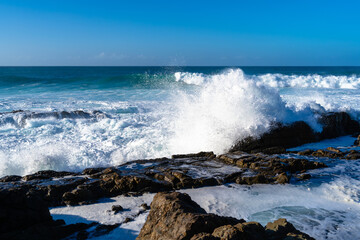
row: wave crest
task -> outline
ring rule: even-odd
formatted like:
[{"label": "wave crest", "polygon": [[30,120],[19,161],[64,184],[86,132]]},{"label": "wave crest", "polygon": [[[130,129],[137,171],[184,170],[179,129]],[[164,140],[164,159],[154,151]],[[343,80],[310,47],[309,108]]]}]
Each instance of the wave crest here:
[{"label": "wave crest", "polygon": [[[269,74],[255,75],[248,75],[247,77],[259,83],[267,85],[271,87],[280,88],[286,88],[290,87],[295,88],[314,88],[337,89],[360,89],[360,77],[356,75],[346,76],[345,75],[341,76],[330,75],[324,76],[318,74],[300,75],[290,75],[275,73],[276,74],[270,73]],[[211,80],[214,75],[208,75],[200,73],[180,72],[176,72],[174,75],[176,81],[181,82],[188,84],[201,85]]]}]

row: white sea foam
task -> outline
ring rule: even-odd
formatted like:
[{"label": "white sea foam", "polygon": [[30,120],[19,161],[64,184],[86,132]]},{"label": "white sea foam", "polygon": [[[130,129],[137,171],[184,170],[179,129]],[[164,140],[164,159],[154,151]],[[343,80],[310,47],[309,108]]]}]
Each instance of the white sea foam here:
[{"label": "white sea foam", "polygon": [[338,76],[332,75],[324,76],[316,74],[302,75],[295,75],[273,74],[265,74],[261,75],[254,77],[254,78],[272,87],[283,88],[287,87],[300,88],[330,88],[335,89],[339,88],[344,89],[360,89],[360,77],[355,75],[351,76]]},{"label": "white sea foam", "polygon": [[[41,99],[28,95],[6,96],[1,104],[7,111],[22,109],[30,111],[7,114],[0,114],[0,175],[15,174],[23,175],[46,169],[79,171],[87,167],[106,166],[120,164],[130,160],[169,156],[176,153],[185,153],[201,151],[213,151],[221,153],[229,149],[236,140],[245,136],[261,134],[275,121],[288,122],[304,120],[318,131],[322,130],[316,121],[318,114],[328,111],[346,110],[351,112],[355,118],[359,113],[350,109],[360,110],[360,94],[354,90],[332,89],[280,89],[271,87],[253,76],[244,75],[241,69],[229,69],[212,75],[182,72],[175,73],[173,79],[179,82],[187,83],[185,88],[180,84],[172,84],[170,89],[112,89],[82,92],[43,93]],[[90,113],[98,109],[104,113],[93,113],[90,118],[75,117],[71,118],[57,118],[51,112],[72,111],[81,109]],[[29,117],[34,111],[36,118]]]},{"label": "white sea foam", "polygon": [[27,119],[21,128],[16,124],[6,124],[0,127],[0,132],[3,137],[0,140],[0,171],[2,176],[10,174],[24,175],[38,171],[50,169],[57,170],[80,171],[85,168],[90,167],[116,165],[130,160],[164,156],[171,155],[163,147],[165,137],[168,136],[163,118],[161,111],[152,111],[145,113],[134,113],[122,114],[120,117],[115,115],[111,118],[79,119],[56,119],[52,117],[48,117],[37,119]]},{"label": "white sea foam", "polygon": [[[360,77],[356,75],[348,76],[325,75],[325,76],[317,74],[299,75],[290,75],[275,73],[268,73],[270,74],[256,75],[248,75],[247,78],[250,78],[260,83],[266,84],[271,87],[280,88],[318,88],[341,89],[360,89]],[[176,81],[181,81],[190,84],[200,85],[207,81],[213,77],[213,75],[208,75],[200,73],[180,72],[176,72],[175,77]]]}]

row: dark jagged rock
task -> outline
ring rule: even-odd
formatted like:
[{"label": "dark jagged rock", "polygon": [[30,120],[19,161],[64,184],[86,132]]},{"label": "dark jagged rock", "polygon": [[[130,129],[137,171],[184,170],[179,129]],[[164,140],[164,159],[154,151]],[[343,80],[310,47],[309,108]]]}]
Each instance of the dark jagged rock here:
[{"label": "dark jagged rock", "polygon": [[323,129],[320,135],[320,139],[324,139],[335,138],[341,136],[347,135],[351,135],[360,131],[360,126],[358,122],[352,119],[351,118],[349,114],[345,112],[337,112],[333,113],[329,113],[322,115],[318,122],[323,125]]},{"label": "dark jagged rock", "polygon": [[62,171],[60,172],[51,170],[48,170],[44,171],[40,171],[34,174],[24,176],[23,179],[23,180],[27,181],[36,180],[40,180],[45,179],[62,177],[71,175],[75,175],[75,173],[71,172]]},{"label": "dark jagged rock", "polygon": [[[49,206],[70,205],[86,204],[93,203],[96,199],[104,197],[112,197],[123,194],[141,194],[147,192],[156,192],[176,189],[189,188],[218,185],[224,183],[223,179],[228,175],[239,170],[237,166],[230,166],[219,161],[215,158],[213,153],[204,153],[184,155],[184,158],[179,158],[171,159],[165,158],[133,161],[116,167],[104,168],[97,168],[85,169],[81,175],[76,173],[49,171],[41,171],[24,177],[22,182],[20,177],[12,176],[3,177],[0,186],[6,188],[26,186],[30,190],[36,191]],[[202,173],[207,172],[208,177]]]},{"label": "dark jagged rock", "polygon": [[296,153],[300,155],[307,156],[312,155],[312,154],[314,151],[315,150],[307,149],[305,150],[303,150]]},{"label": "dark jagged rock", "polygon": [[339,151],[341,150],[334,148],[330,147],[326,149],[320,149],[315,151],[313,150],[306,150],[298,152],[297,154],[307,156],[320,157],[336,159],[338,158],[340,159],[355,160],[360,159],[360,152],[356,150],[344,151]]},{"label": "dark jagged rock", "polygon": [[317,140],[317,136],[314,132],[309,125],[302,121],[298,121],[300,122],[295,122],[289,125],[278,124],[272,127],[272,129],[268,132],[263,134],[260,138],[250,137],[244,139],[235,144],[230,150],[230,152],[238,151],[253,152],[259,152],[272,150],[271,153],[278,153],[274,150],[279,149],[281,154],[284,149],[297,146],[306,143],[312,142]]},{"label": "dark jagged rock", "polygon": [[88,169],[84,169],[82,172],[83,175],[92,175],[100,172],[106,169],[107,168],[86,168]]},{"label": "dark jagged rock", "polygon": [[182,154],[172,155],[172,158],[186,158],[203,157],[210,158],[214,158],[217,156],[212,152],[198,152],[200,153],[190,154]]},{"label": "dark jagged rock", "polygon": [[268,223],[266,229],[257,222],[247,222],[233,218],[217,216],[213,214],[209,214],[190,198],[187,194],[174,192],[170,193],[160,193],[156,194],[151,205],[151,210],[144,225],[141,230],[137,240],[184,240],[188,239],[193,240],[234,240],[243,239],[252,240],[283,239],[293,237],[293,239],[305,239],[309,240],[314,239],[307,235],[297,230],[289,223],[284,219],[280,219],[272,223]]},{"label": "dark jagged rock", "polygon": [[122,206],[120,205],[113,205],[111,209],[113,211],[116,213],[120,212],[124,210]]},{"label": "dark jagged rock", "polygon": [[73,189],[87,181],[87,179],[78,177],[80,178],[68,178],[62,179],[62,180],[58,185],[55,181],[55,184],[50,184],[46,186],[42,186],[38,187],[39,191],[43,193],[43,197],[45,201],[50,205],[48,206],[56,206],[63,205],[64,201],[63,196],[65,192],[72,191]]},{"label": "dark jagged rock", "polygon": [[172,159],[165,158],[133,161],[119,166],[106,168],[95,168],[85,169],[82,174],[66,172],[42,171],[24,177],[25,181],[20,181],[19,177],[13,176],[3,177],[0,186],[7,188],[25,187],[30,191],[35,191],[49,206],[90,204],[100,198],[121,195],[134,195],[149,192],[157,192],[181,189],[220,185],[226,183],[250,184],[269,183],[288,183],[292,173],[302,172],[311,169],[326,167],[324,164],[302,159],[283,159],[262,154],[249,154],[241,152],[228,153],[217,157],[211,152],[203,152],[196,154],[179,155]]},{"label": "dark jagged rock", "polygon": [[65,226],[63,220],[54,221],[51,216],[46,202],[42,198],[38,192],[32,191],[24,187],[18,188],[2,189],[0,192],[0,239],[60,239],[72,234],[75,232],[88,228],[89,224],[74,224]]},{"label": "dark jagged rock", "polygon": [[318,149],[320,150],[317,150],[311,153],[311,156],[318,157],[336,158],[341,158],[345,155],[343,153],[339,152],[332,151],[328,150],[324,150]]},{"label": "dark jagged rock", "polygon": [[7,176],[0,178],[0,182],[8,182],[19,181],[23,178],[20,176],[14,175],[10,175],[8,176]]},{"label": "dark jagged rock", "polygon": [[353,160],[360,159],[360,152],[353,150],[352,150],[344,157],[349,160]]},{"label": "dark jagged rock", "polygon": [[124,221],[123,222],[123,223],[127,223],[135,220],[132,218],[126,217]]},{"label": "dark jagged rock", "polygon": [[290,179],[290,178],[286,173],[282,173],[280,174],[275,177],[275,181],[280,184],[282,184],[289,183]]},{"label": "dark jagged rock", "polygon": [[238,151],[253,152],[261,152],[270,154],[283,153],[283,149],[294,147],[307,143],[314,142],[325,139],[333,138],[346,135],[350,135],[360,131],[360,124],[356,121],[351,119],[350,115],[344,112],[338,112],[334,113],[329,113],[322,115],[319,119],[319,123],[322,124],[323,128],[322,132],[318,133],[314,132],[309,125],[302,121],[298,121],[288,125],[284,125],[279,123],[274,125],[270,130],[270,131],[263,134],[259,137],[253,137],[251,136],[241,140],[234,145],[230,150],[230,152]]},{"label": "dark jagged rock", "polygon": [[146,204],[147,203],[143,203],[142,205],[141,203],[141,207],[143,211],[149,210],[150,208],[151,207]]},{"label": "dark jagged rock", "polygon": [[249,184],[247,185],[257,184],[278,183],[280,184],[289,183],[292,174],[299,172],[304,172],[308,170],[328,167],[324,163],[313,161],[311,161],[304,159],[286,158],[272,157],[262,154],[248,154],[241,152],[237,152],[235,153],[231,153],[219,156],[220,160],[228,164],[232,164],[240,167],[243,169],[248,169],[255,173],[251,176],[243,176],[243,171],[230,174],[225,178],[225,182],[235,182],[239,184]]},{"label": "dark jagged rock", "polygon": [[[210,154],[205,157],[203,153],[187,155],[183,158],[133,161],[117,167],[92,169],[82,172],[91,174],[91,178],[74,173],[50,171],[42,171],[24,177],[29,181],[12,181],[20,178],[11,176],[3,178],[4,188],[26,186],[28,190],[37,192],[50,206],[88,204],[93,203],[96,199],[104,197],[111,197],[123,194],[141,194],[147,192],[155,192],[187,188],[193,188],[205,186],[212,186],[227,183],[251,184],[264,183],[287,183],[290,178],[287,172],[291,173],[326,166],[319,163],[296,159],[280,159],[261,154],[248,154],[241,152],[237,152],[213,158]],[[213,177],[204,177],[204,172]]]},{"label": "dark jagged rock", "polygon": [[255,176],[243,177],[238,177],[236,181],[237,184],[244,184],[248,185],[259,184],[263,184],[270,183],[270,180],[266,178],[263,174],[259,174]]},{"label": "dark jagged rock", "polygon": [[90,190],[88,189],[79,188],[75,189],[70,192],[65,192],[62,197],[63,201],[66,205],[81,205],[93,203],[93,200],[97,198],[97,196]]},{"label": "dark jagged rock", "polygon": [[315,169],[328,167],[323,163],[321,162],[310,161],[303,159],[289,159],[289,168],[290,172],[294,173],[299,171]]}]

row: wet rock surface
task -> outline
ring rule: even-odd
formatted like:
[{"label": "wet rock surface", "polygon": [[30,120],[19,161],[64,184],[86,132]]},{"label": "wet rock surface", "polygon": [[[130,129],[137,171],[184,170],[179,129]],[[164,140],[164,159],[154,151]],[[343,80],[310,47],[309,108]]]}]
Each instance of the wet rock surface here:
[{"label": "wet rock surface", "polygon": [[353,160],[360,159],[360,152],[356,150],[345,150],[339,151],[341,150],[331,147],[327,147],[329,148],[314,150],[308,149],[301,151],[297,152],[298,155],[306,156],[310,156],[320,158],[340,159]]},{"label": "wet rock surface", "polygon": [[96,168],[86,169],[81,173],[42,171],[20,178],[16,176],[3,177],[0,181],[0,187],[4,189],[12,189],[23,188],[36,193],[50,206],[91,204],[99,198],[123,195],[135,195],[150,192],[157,192],[198,187],[219,185],[228,183],[247,184],[264,184],[268,183],[279,184],[289,183],[292,175],[312,169],[326,167],[324,163],[292,158],[284,158],[260,153],[256,154],[249,154],[242,152],[235,152],[217,156],[210,152],[202,152],[197,154],[177,155],[172,158],[133,161],[119,166],[107,168]]},{"label": "wet rock surface", "polygon": [[[320,162],[313,161],[309,161],[304,159],[288,158],[281,158],[278,156],[271,156],[260,153],[256,154],[248,154],[241,152],[234,152],[223,155],[219,155],[219,159],[229,164],[235,165],[243,169],[247,169],[251,170],[253,174],[251,176],[247,176],[244,174],[240,174],[233,177],[230,182],[235,182],[239,184],[246,184],[250,185],[260,183],[266,184],[267,183],[278,183],[280,184],[289,183],[291,176],[299,172],[304,172],[308,170],[328,167],[324,163]],[[231,175],[227,176],[228,180]]]},{"label": "wet rock surface", "polygon": [[235,218],[219,216],[214,214],[209,214],[190,198],[187,194],[175,192],[169,193],[160,193],[156,194],[151,205],[151,209],[146,221],[142,228],[137,240],[170,240],[174,239],[179,240],[185,239],[198,240],[212,239],[221,240],[235,240],[239,239],[260,240],[271,239],[275,240],[286,239],[313,239],[310,236],[295,229],[295,227],[284,219],[279,219],[272,223],[268,223],[265,228],[257,222],[247,222]]},{"label": "wet rock surface", "polygon": [[[51,171],[42,171],[22,177],[13,175],[0,178],[0,239],[60,239],[66,237],[84,239],[107,234],[121,224],[133,221],[133,218],[127,218],[124,222],[113,225],[103,225],[98,223],[65,225],[61,220],[53,221],[49,213],[48,207],[52,206],[92,204],[100,198],[122,195],[129,196],[135,196],[150,192],[154,193],[189,188],[195,188],[233,183],[249,185],[256,184],[284,184],[291,183],[292,179],[304,181],[312,178],[308,170],[328,167],[322,162],[322,158],[351,160],[360,159],[360,152],[356,150],[342,149],[330,147],[323,149],[286,152],[287,145],[277,145],[288,138],[278,139],[284,137],[282,130],[276,130],[278,135],[270,135],[266,141],[273,142],[269,145],[254,145],[250,144],[249,152],[234,150],[228,153],[217,156],[211,152],[175,155],[170,158],[164,158],[132,161],[121,165],[107,168],[87,168],[80,173]],[[264,227],[255,222],[250,222],[208,214],[195,203],[186,195],[175,193],[167,194],[163,193],[154,199],[149,217],[151,222],[144,226],[138,239],[301,239],[312,239],[307,235],[298,231],[284,219],[280,219]],[[344,122],[348,122],[349,127],[337,131],[336,135],[346,133],[358,129],[346,116],[340,115],[327,121],[338,127]],[[292,126],[299,135],[297,140],[289,144],[298,144],[311,135],[304,123]],[[176,230],[167,231],[166,235],[160,233],[172,225],[176,226]],[[113,206],[112,212],[118,213],[124,210],[119,206]],[[148,211],[149,207],[145,203],[141,208],[140,214]],[[157,219],[167,218],[166,222],[153,222]],[[311,156],[312,160],[304,159],[304,156]],[[326,133],[329,137],[335,134]],[[289,133],[289,139],[294,136]]]},{"label": "wet rock surface", "polygon": [[230,150],[230,152],[241,151],[252,153],[260,152],[273,154],[276,153],[283,153],[285,149],[309,143],[331,138],[335,138],[340,136],[356,134],[360,131],[360,124],[356,121],[351,119],[350,115],[344,112],[336,112],[332,113],[328,113],[321,116],[318,121],[323,127],[322,131],[320,133],[314,132],[308,124],[302,121],[298,121],[288,125],[284,125],[279,123],[274,124],[274,125],[270,131],[265,133],[259,137],[254,137],[250,136],[237,142]]}]

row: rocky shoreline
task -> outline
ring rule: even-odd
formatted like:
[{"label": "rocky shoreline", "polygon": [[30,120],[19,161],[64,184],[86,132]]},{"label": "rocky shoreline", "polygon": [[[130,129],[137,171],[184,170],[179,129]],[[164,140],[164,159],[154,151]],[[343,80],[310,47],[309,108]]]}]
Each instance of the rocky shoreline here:
[{"label": "rocky shoreline", "polygon": [[237,219],[230,217],[224,217],[213,214],[209,214],[196,203],[186,194],[175,192],[170,193],[160,193],[156,194],[151,205],[151,209],[146,221],[139,234],[137,240],[174,240],[178,239],[203,240],[218,240],[222,239],[226,240],[247,239],[252,240],[275,239],[294,239],[313,240],[310,236],[295,229],[295,227],[284,219],[278,219],[272,223],[268,223],[265,228],[256,222],[247,222],[242,219]]},{"label": "rocky shoreline", "polygon": [[[344,151],[334,148],[293,152],[286,151],[287,148],[338,136],[359,134],[360,126],[345,113],[334,113],[323,116],[320,121],[323,125],[323,132],[315,133],[305,122],[297,122],[286,126],[275,124],[272,130],[258,138],[250,137],[240,141],[226,154],[216,155],[211,152],[202,152],[194,154],[174,155],[170,158],[165,158],[133,161],[117,166],[106,168],[89,168],[77,173],[72,172],[42,171],[22,177],[13,175],[0,178],[0,239],[86,239],[90,236],[100,236],[108,233],[120,225],[104,225],[97,223],[86,224],[82,223],[67,225],[61,220],[54,221],[51,217],[48,208],[57,206],[94,204],[99,199],[113,197],[120,195],[133,196],[149,193],[157,193],[152,204],[148,219],[140,233],[138,239],[300,239],[312,239],[311,237],[296,230],[290,223],[282,219],[269,224],[264,228],[258,223],[246,223],[240,220],[208,214],[187,196],[183,194],[172,192],[176,190],[221,185],[230,183],[243,185],[262,184],[285,184],[294,181],[305,181],[312,176],[306,171],[328,167],[323,162],[304,159],[302,156],[311,156],[315,158],[348,159],[360,159],[360,152],[355,150]],[[160,230],[155,221],[165,221],[172,229],[162,226]],[[164,212],[171,212],[176,218],[161,219],[166,215]],[[171,233],[176,224],[180,227],[175,233]],[[114,206],[114,211],[121,211],[121,206]],[[148,211],[147,206],[143,206],[144,211]],[[202,227],[211,226],[207,228],[199,228],[199,223]],[[177,217],[186,214],[186,218]],[[195,228],[196,232],[189,230]]]}]

